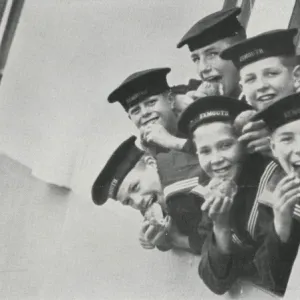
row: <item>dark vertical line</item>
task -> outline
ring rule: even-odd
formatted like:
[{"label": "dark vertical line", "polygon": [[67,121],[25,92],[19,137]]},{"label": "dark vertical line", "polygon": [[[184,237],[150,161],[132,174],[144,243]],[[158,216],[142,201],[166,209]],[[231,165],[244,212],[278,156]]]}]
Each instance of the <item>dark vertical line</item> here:
[{"label": "dark vertical line", "polygon": [[225,10],[230,9],[236,6],[237,2],[237,0],[225,0],[223,6],[223,8],[221,9]]},{"label": "dark vertical line", "polygon": [[3,70],[6,64],[6,63],[11,46],[15,33],[19,20],[23,6],[25,0],[13,0],[10,11],[8,17],[7,23],[5,27],[0,47],[0,64],[1,80],[3,75]]},{"label": "dark vertical line", "polygon": [[243,0],[241,7],[242,12],[241,13],[239,17],[239,19],[244,28],[246,29],[251,15],[251,11],[252,7],[250,6],[253,6],[255,2],[255,0],[249,1],[251,0]]},{"label": "dark vertical line", "polygon": [[[296,0],[295,3],[292,13],[289,23],[288,28],[298,28],[300,31],[300,1],[298,0]],[[299,55],[300,53],[300,33],[298,33],[295,39],[295,43],[297,47],[297,51]]]},{"label": "dark vertical line", "polygon": [[0,0],[0,24],[2,21],[3,15],[7,4],[7,0]]}]

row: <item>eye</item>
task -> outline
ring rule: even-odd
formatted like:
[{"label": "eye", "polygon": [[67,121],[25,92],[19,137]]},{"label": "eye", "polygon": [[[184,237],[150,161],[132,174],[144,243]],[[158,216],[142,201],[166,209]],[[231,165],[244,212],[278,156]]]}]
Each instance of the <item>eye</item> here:
[{"label": "eye", "polygon": [[137,106],[135,107],[130,108],[128,112],[129,112],[130,115],[135,115],[139,113],[140,112],[140,108]]},{"label": "eye", "polygon": [[213,52],[209,52],[207,55],[207,58],[210,59],[214,58],[219,55],[219,53],[215,51],[211,51]]},{"label": "eye", "polygon": [[122,202],[122,205],[128,206],[130,204],[130,200],[131,199],[127,198]]},{"label": "eye", "polygon": [[130,185],[129,191],[132,192],[137,192],[139,189],[139,185],[140,187],[139,182],[135,182],[137,183],[132,183],[134,184]]},{"label": "eye", "polygon": [[212,151],[208,148],[202,148],[198,150],[198,154],[201,155],[207,155]]},{"label": "eye", "polygon": [[291,136],[284,136],[282,137],[278,140],[282,143],[288,144],[289,143],[293,141],[293,137]]},{"label": "eye", "polygon": [[220,149],[225,150],[229,148],[233,145],[233,141],[225,141],[220,144]]},{"label": "eye", "polygon": [[157,100],[158,99],[150,99],[148,100],[144,103],[148,106],[154,106],[156,104]]},{"label": "eye", "polygon": [[274,77],[278,75],[279,73],[280,75],[280,72],[276,70],[269,70],[264,74],[268,77]]},{"label": "eye", "polygon": [[253,77],[246,77],[244,81],[244,83],[250,83],[254,82],[255,78],[256,77],[251,76]]},{"label": "eye", "polygon": [[193,62],[196,63],[200,60],[199,56],[197,55],[195,55],[191,57]]}]

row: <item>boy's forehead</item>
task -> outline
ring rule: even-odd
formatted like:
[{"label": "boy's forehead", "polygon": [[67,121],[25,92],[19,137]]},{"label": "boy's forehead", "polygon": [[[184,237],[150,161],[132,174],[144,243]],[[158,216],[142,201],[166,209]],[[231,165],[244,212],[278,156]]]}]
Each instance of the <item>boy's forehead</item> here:
[{"label": "boy's forehead", "polygon": [[129,106],[129,110],[133,107],[134,107],[138,105],[146,102],[150,100],[159,99],[163,99],[164,97],[164,93],[161,93],[153,95],[142,97],[144,98],[139,99],[136,101],[132,102]]},{"label": "boy's forehead", "polygon": [[211,50],[217,49],[222,50],[230,46],[229,45],[228,39],[230,38],[225,38],[220,40],[219,40],[212,43],[203,47],[196,49],[191,52],[191,55],[195,54],[199,54],[207,52]]},{"label": "boy's forehead", "polygon": [[[291,133],[300,134],[300,119],[299,119],[292,122],[287,123],[277,128],[273,133],[273,137],[275,137],[284,134]],[[300,145],[299,146],[300,148]]]},{"label": "boy's forehead", "polygon": [[281,59],[281,56],[272,56],[274,57],[270,57],[266,58],[256,61],[244,66],[240,69],[240,73],[241,75],[245,75],[249,73],[253,73],[258,72],[265,69],[277,67],[285,67]]}]

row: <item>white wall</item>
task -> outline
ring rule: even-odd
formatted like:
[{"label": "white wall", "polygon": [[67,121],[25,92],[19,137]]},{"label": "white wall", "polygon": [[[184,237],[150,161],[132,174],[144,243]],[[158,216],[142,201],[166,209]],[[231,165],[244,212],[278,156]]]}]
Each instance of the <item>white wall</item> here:
[{"label": "white wall", "polygon": [[107,159],[113,148],[134,129],[119,105],[109,105],[106,100],[109,93],[130,73],[141,69],[162,66],[170,66],[175,71],[168,77],[171,84],[182,83],[195,74],[187,49],[177,50],[176,44],[188,28],[201,17],[222,7],[223,0],[204,1],[194,0],[140,1],[136,0],[116,1],[91,0],[79,1],[50,1],[26,0],[5,72],[0,92],[0,147],[7,153],[33,169],[33,173],[44,180],[72,186],[75,191],[87,194],[92,181]]}]

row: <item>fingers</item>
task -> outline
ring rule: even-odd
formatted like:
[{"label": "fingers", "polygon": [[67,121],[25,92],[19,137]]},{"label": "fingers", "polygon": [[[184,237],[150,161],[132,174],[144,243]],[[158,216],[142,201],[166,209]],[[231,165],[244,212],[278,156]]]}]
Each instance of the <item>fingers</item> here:
[{"label": "fingers", "polygon": [[291,175],[286,176],[281,180],[280,181],[277,186],[275,192],[278,192],[279,196],[281,196],[289,190],[293,188],[294,187],[299,186],[299,182],[298,181],[293,174],[289,174]]},{"label": "fingers", "polygon": [[226,213],[230,211],[233,201],[233,198],[227,197],[225,197],[223,201],[223,203],[220,210],[222,213]]},{"label": "fingers", "polygon": [[259,129],[261,130],[249,131],[247,132],[242,134],[238,139],[239,142],[244,142],[258,140],[264,138],[269,137],[269,132],[265,129]]},{"label": "fingers", "polygon": [[245,125],[242,130],[242,132],[243,134],[251,131],[259,130],[265,128],[266,128],[265,122],[262,120],[257,120],[259,121],[250,122]]},{"label": "fingers", "polygon": [[150,222],[147,220],[145,220],[142,224],[141,231],[140,229],[140,234],[144,235],[148,229],[150,225]]},{"label": "fingers", "polygon": [[263,137],[265,138],[260,138],[251,142],[247,145],[247,150],[248,148],[249,152],[257,152],[270,151],[270,141],[269,137]]},{"label": "fingers", "polygon": [[209,210],[208,214],[210,218],[214,218],[212,217],[216,214],[219,214],[221,212],[221,208],[223,203],[223,199],[219,197],[216,197],[215,200],[209,209]]},{"label": "fingers", "polygon": [[144,237],[139,237],[139,241],[141,246],[145,249],[152,249],[156,247],[151,243],[143,238]]},{"label": "fingers", "polygon": [[300,194],[298,190],[297,193],[295,193],[286,200],[288,201],[283,202],[282,205],[279,206],[279,205],[275,207],[276,211],[282,211],[280,212],[289,211],[291,215],[293,211],[293,209],[292,209],[295,205],[300,199]]},{"label": "fingers", "polygon": [[211,197],[208,197],[202,205],[201,208],[202,211],[206,211],[211,205],[214,201],[215,197],[213,196],[209,196]]}]

